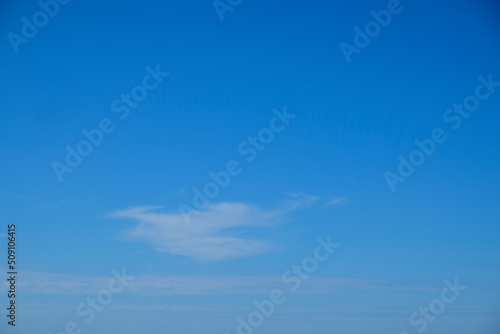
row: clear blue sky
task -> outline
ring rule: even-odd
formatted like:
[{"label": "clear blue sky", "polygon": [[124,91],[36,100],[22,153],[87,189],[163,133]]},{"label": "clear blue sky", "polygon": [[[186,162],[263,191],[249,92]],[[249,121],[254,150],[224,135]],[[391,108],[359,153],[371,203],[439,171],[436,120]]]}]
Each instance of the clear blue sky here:
[{"label": "clear blue sky", "polygon": [[[18,223],[19,294],[17,328],[11,329],[2,310],[1,333],[59,333],[70,320],[80,325],[82,333],[237,333],[237,317],[245,317],[254,310],[253,301],[265,299],[275,287],[287,291],[287,301],[254,333],[418,333],[407,318],[439,296],[448,278],[468,287],[425,331],[430,334],[469,333],[497,334],[500,327],[499,197],[500,181],[500,87],[490,94],[456,130],[443,117],[449,109],[475,93],[479,76],[500,82],[499,5],[492,1],[455,1],[401,0],[400,12],[348,63],[338,44],[354,44],[355,29],[373,20],[369,11],[387,9],[387,1],[337,1],[333,2],[245,1],[224,13],[221,21],[211,1],[71,1],[15,51],[8,37],[9,31],[21,35],[24,15],[30,20],[40,8],[36,1],[3,3],[1,12],[0,83],[1,137],[0,198],[4,235],[10,222]],[[407,159],[417,147],[414,141],[430,138],[434,128],[442,128],[448,138],[392,192],[383,174],[397,172],[400,155]],[[279,277],[314,252],[319,237],[329,237],[342,246],[294,292]],[[112,270],[124,269],[137,278],[88,324],[74,309],[107,286]],[[178,207],[182,204],[193,207],[194,187],[200,190],[211,181],[210,172],[225,170],[229,161],[236,161],[240,170],[218,194],[187,223]],[[81,132],[98,128],[104,119],[113,128],[81,163],[59,180],[52,162],[66,163],[67,146],[75,149],[85,137]],[[112,103],[134,89],[155,69],[168,73],[135,109],[118,100],[113,110]],[[251,162],[241,151],[250,147],[249,137],[257,135],[274,120],[281,128]],[[6,272],[6,238],[0,238],[0,270]],[[7,282],[0,284],[0,306],[5,311]],[[278,120],[284,109],[295,118]]]}]

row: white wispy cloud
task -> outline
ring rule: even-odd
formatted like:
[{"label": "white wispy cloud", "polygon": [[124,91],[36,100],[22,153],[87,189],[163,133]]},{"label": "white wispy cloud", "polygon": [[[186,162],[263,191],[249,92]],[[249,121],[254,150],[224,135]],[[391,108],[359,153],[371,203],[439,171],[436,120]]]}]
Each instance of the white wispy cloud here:
[{"label": "white wispy cloud", "polygon": [[191,217],[189,225],[186,223],[181,213],[162,213],[158,212],[162,207],[151,206],[135,207],[113,213],[109,217],[118,218],[126,218],[135,220],[137,224],[135,228],[125,231],[125,238],[136,241],[137,240],[146,241],[154,245],[157,251],[186,256],[202,261],[214,261],[247,256],[261,253],[271,248],[271,243],[265,240],[260,240],[246,236],[248,230],[257,229],[283,221],[293,211],[312,205],[319,198],[301,193],[290,194],[290,198],[274,209],[263,209],[256,206],[242,203],[222,203],[209,205],[206,209]]},{"label": "white wispy cloud", "polygon": [[51,209],[59,207],[67,203],[68,202],[62,201],[59,202],[54,204],[43,204],[36,207],[38,209]]},{"label": "white wispy cloud", "polygon": [[328,200],[328,202],[324,205],[325,209],[327,207],[338,206],[342,206],[347,204],[351,201],[348,198],[344,197],[334,197]]}]

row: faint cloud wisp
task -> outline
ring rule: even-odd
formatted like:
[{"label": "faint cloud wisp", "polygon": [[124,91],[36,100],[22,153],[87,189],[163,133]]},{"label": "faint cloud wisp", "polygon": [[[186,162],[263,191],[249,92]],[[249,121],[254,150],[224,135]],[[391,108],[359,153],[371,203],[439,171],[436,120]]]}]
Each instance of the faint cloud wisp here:
[{"label": "faint cloud wisp", "polygon": [[297,193],[293,198],[288,199],[274,209],[262,209],[256,206],[242,203],[231,202],[212,204],[192,218],[191,224],[186,224],[181,213],[171,214],[154,212],[162,208],[153,206],[135,207],[113,213],[111,218],[128,218],[138,221],[137,226],[125,232],[125,238],[131,240],[141,240],[149,242],[155,246],[157,251],[186,256],[202,261],[214,261],[258,254],[270,249],[272,245],[268,242],[245,236],[246,231],[275,224],[281,221],[293,211],[313,204],[318,198]]}]

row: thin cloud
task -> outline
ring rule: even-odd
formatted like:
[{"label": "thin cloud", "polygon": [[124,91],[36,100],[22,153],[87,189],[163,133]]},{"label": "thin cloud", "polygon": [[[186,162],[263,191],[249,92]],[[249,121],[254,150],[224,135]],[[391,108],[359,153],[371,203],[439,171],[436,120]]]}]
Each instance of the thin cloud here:
[{"label": "thin cloud", "polygon": [[342,206],[347,204],[351,201],[347,198],[345,197],[332,197],[324,206],[324,208],[335,206]]},{"label": "thin cloud", "polygon": [[274,209],[262,209],[256,206],[242,203],[222,203],[209,205],[206,209],[191,218],[190,225],[186,223],[181,213],[166,214],[157,212],[162,207],[148,206],[131,208],[113,213],[110,217],[134,219],[137,223],[135,227],[125,232],[125,237],[130,240],[137,241],[145,241],[154,245],[156,251],[185,256],[202,261],[213,261],[236,258],[258,254],[270,249],[271,243],[246,236],[246,231],[278,223],[294,211],[312,205],[318,198],[299,193],[292,196],[281,205]]},{"label": "thin cloud", "polygon": [[[290,286],[284,284],[280,275],[257,276],[251,275],[188,275],[144,274],[136,275],[126,270],[126,275],[134,275],[134,280],[130,281],[123,293],[133,295],[152,296],[167,295],[171,296],[178,295],[252,295],[267,294],[275,288],[285,289],[289,293],[293,292],[287,290]],[[292,293],[303,295],[316,295],[354,291],[389,291],[410,292],[441,291],[442,287],[436,285],[436,281],[426,280],[375,280],[351,278],[341,278],[320,276],[310,278],[301,288]],[[19,282],[19,286],[26,295],[93,295],[107,286],[113,275],[85,275],[26,271],[23,275],[23,280]],[[0,282],[0,292],[9,291],[8,281]],[[481,283],[482,289],[487,290],[498,288],[498,284],[489,285]]]},{"label": "thin cloud", "polygon": [[52,204],[43,204],[36,207],[38,209],[50,209],[59,207],[67,203],[68,202],[62,201],[58,202],[60,203]]}]

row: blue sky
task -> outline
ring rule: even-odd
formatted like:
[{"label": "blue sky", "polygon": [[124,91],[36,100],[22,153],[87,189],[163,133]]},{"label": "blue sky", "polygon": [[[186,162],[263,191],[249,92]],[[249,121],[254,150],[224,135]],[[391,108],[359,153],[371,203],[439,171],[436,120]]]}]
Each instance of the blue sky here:
[{"label": "blue sky", "polygon": [[[245,318],[253,309],[253,301],[265,299],[275,287],[288,291],[287,300],[255,333],[417,333],[420,326],[411,326],[409,315],[439,297],[447,279],[467,285],[467,289],[424,329],[426,333],[499,333],[500,274],[498,224],[500,88],[481,101],[479,107],[455,130],[443,117],[447,110],[475,93],[480,76],[500,82],[498,19],[500,7],[492,1],[442,3],[422,0],[401,1],[398,14],[348,63],[338,44],[343,42],[354,45],[355,27],[364,28],[373,18],[370,12],[388,9],[388,1],[338,1],[334,3],[243,1],[219,17],[211,1],[186,2],[72,1],[60,6],[57,13],[15,52],[7,34],[22,34],[23,16],[30,19],[41,9],[37,2],[5,3],[0,28],[4,38],[0,49],[1,172],[0,203],[4,225],[0,231],[1,247],[5,256],[7,223],[18,223],[19,292],[17,328],[0,323],[2,333],[60,333],[68,322],[75,321],[84,333],[221,333],[237,333],[237,317]],[[435,128],[441,128],[448,138],[392,192],[383,174],[397,171],[400,155],[407,159],[417,147],[414,141],[430,138]],[[293,293],[280,275],[313,254],[318,239],[330,237],[342,246]],[[112,270],[124,269],[136,278],[87,324],[74,309],[107,286]],[[74,150],[85,137],[81,131],[99,128],[104,118],[113,127],[71,173],[63,174],[61,183],[53,169],[54,160],[64,165],[68,146]],[[187,222],[178,206],[193,206],[194,188],[201,190],[213,180],[208,173],[224,171],[232,160],[241,170]],[[111,104],[141,85],[152,70],[168,73],[123,120]],[[250,162],[239,147],[250,148],[249,136],[257,136],[273,122],[281,127]],[[0,287],[2,310],[7,301],[5,281]],[[291,119],[279,119],[286,109]]]}]

